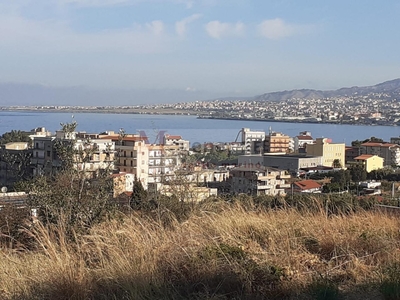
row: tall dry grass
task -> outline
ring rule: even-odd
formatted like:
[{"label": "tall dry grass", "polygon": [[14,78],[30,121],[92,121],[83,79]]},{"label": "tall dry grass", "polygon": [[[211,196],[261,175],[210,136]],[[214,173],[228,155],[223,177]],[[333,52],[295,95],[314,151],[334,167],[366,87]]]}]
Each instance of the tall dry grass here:
[{"label": "tall dry grass", "polygon": [[399,218],[376,212],[362,212],[345,216],[327,216],[323,213],[308,213],[289,209],[270,211],[248,211],[238,206],[225,208],[221,211],[203,211],[180,223],[171,219],[168,228],[160,222],[134,215],[96,225],[88,235],[75,237],[76,243],[69,242],[63,233],[63,228],[37,226],[33,233],[38,245],[38,251],[18,252],[3,249],[0,253],[0,299],[284,299],[336,299],[340,297],[351,299],[384,299],[385,293],[381,284],[389,275],[385,270],[399,262],[400,236]]}]

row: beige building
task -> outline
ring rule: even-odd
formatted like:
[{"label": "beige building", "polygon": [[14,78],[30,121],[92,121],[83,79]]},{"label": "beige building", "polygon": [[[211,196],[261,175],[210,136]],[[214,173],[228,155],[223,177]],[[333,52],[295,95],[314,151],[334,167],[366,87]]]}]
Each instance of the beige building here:
[{"label": "beige building", "polygon": [[345,165],[345,143],[332,143],[331,139],[323,138],[317,138],[314,144],[306,144],[306,154],[313,156],[322,156],[322,166],[333,167],[335,160],[338,160],[341,166],[344,167]]},{"label": "beige building", "polygon": [[264,153],[288,153],[289,151],[290,137],[282,133],[274,132],[270,132],[269,134],[265,136],[264,145]]},{"label": "beige building", "polygon": [[272,168],[262,167],[238,167],[230,170],[231,184],[231,192],[235,194],[240,193],[244,193],[254,195],[285,195],[285,189],[290,187],[290,184],[286,183],[286,179],[290,179],[290,175],[286,171]]},{"label": "beige building", "polygon": [[383,168],[383,165],[384,159],[376,155],[364,154],[357,157],[355,157],[355,161],[361,163],[364,167],[367,172],[372,172],[370,171],[375,170]]}]

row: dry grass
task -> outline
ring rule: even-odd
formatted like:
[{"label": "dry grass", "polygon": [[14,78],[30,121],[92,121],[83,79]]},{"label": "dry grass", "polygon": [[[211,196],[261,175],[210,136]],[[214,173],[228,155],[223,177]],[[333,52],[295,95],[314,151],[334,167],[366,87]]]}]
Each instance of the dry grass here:
[{"label": "dry grass", "polygon": [[61,228],[48,228],[40,227],[33,233],[40,246],[40,250],[22,253],[0,250],[0,299],[283,299],[336,299],[340,296],[347,299],[384,299],[385,293],[380,287],[383,280],[396,281],[384,268],[394,266],[399,261],[400,237],[400,219],[375,212],[363,212],[348,216],[332,216],[327,218],[323,213],[309,214],[292,210],[282,210],[263,212],[246,211],[236,206],[217,213],[204,211],[182,223],[174,222],[167,228],[152,220],[131,215],[118,221],[110,221],[94,227],[89,235],[77,237],[78,242],[73,244],[66,241]]}]

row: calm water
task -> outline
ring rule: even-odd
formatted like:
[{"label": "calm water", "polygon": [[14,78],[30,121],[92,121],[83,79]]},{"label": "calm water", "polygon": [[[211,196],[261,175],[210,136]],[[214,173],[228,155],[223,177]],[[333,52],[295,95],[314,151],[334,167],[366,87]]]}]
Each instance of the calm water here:
[{"label": "calm water", "polygon": [[344,142],[348,144],[357,139],[362,140],[372,136],[379,137],[389,142],[390,137],[400,136],[400,127],[343,125],[291,123],[248,121],[216,120],[198,119],[193,116],[147,115],[125,114],[65,113],[16,112],[0,112],[0,134],[13,130],[30,130],[37,127],[43,127],[53,132],[60,129],[60,123],[70,122],[74,119],[78,124],[78,130],[93,133],[98,133],[111,130],[118,131],[121,127],[128,133],[136,133],[140,130],[144,130],[149,138],[150,142],[154,141],[157,132],[164,130],[173,135],[180,135],[191,143],[215,142],[219,141],[226,142],[235,140],[241,128],[246,127],[256,130],[263,130],[268,133],[269,127],[274,131],[282,132],[292,137],[298,135],[300,131],[311,131],[313,138],[322,137],[332,138],[334,142]]}]

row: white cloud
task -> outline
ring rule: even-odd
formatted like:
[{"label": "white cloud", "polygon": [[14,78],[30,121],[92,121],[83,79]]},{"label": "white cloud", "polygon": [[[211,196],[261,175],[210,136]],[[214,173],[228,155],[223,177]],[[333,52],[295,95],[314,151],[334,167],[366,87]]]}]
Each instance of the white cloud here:
[{"label": "white cloud", "polygon": [[276,19],[265,20],[258,25],[258,30],[261,35],[266,38],[275,40],[287,37],[303,32],[306,26],[289,24],[283,20],[279,18],[274,18]]},{"label": "white cloud", "polygon": [[244,34],[244,25],[242,22],[238,22],[234,24],[232,23],[224,23],[217,21],[211,21],[205,25],[205,28],[209,36],[216,39],[219,39],[223,37],[230,36],[240,36]]},{"label": "white cloud", "polygon": [[194,14],[182,20],[175,23],[175,28],[176,32],[180,37],[184,37],[187,31],[187,25],[191,23],[200,18],[201,18],[201,14]]},{"label": "white cloud", "polygon": [[146,26],[154,35],[158,36],[164,33],[164,26],[163,22],[159,20],[155,20],[150,23],[147,23]]}]

